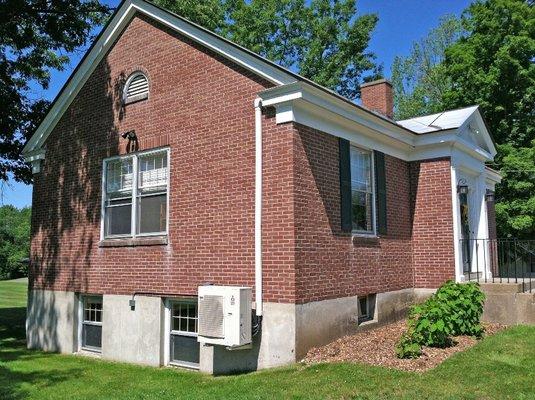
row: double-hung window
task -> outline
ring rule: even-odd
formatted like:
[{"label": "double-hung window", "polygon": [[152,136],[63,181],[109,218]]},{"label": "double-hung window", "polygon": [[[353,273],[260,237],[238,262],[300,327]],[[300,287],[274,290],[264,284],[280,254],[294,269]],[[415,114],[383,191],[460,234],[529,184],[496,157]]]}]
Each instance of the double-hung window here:
[{"label": "double-hung window", "polygon": [[98,353],[101,349],[102,341],[102,324],[103,310],[102,306],[103,304],[101,296],[84,296],[82,299],[82,310],[81,333],[81,348],[85,350],[97,351]]},{"label": "double-hung window", "polygon": [[171,364],[193,368],[198,368],[199,364],[199,355],[200,347],[197,341],[198,321],[197,302],[195,298],[191,300],[170,301],[170,341],[169,339],[170,348],[169,359]]},{"label": "double-hung window", "polygon": [[168,172],[169,154],[168,149],[136,153],[124,156],[111,158],[104,161],[103,202],[103,238],[144,236],[151,235],[165,235],[167,231],[168,183]]},{"label": "double-hung window", "polygon": [[375,208],[373,174],[373,153],[370,151],[351,146],[350,151],[351,177],[352,230],[357,233],[372,234],[375,232]]}]

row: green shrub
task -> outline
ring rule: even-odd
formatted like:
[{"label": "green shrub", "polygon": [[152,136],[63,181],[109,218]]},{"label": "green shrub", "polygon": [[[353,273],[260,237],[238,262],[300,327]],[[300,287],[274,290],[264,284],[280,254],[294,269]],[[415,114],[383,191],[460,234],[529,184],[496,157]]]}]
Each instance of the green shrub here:
[{"label": "green shrub", "polygon": [[400,339],[396,347],[396,353],[399,358],[415,358],[421,354],[421,346],[440,347],[446,347],[451,345],[452,341],[451,336],[468,335],[481,337],[483,330],[480,324],[480,320],[483,310],[484,296],[477,283],[460,284],[448,281],[439,288],[436,293],[423,303],[411,307],[408,323],[408,330]]},{"label": "green shrub", "polygon": [[473,282],[462,284],[455,283],[450,280],[439,288],[434,297],[443,303],[448,304],[448,312],[447,319],[451,329],[451,335],[455,336],[460,335],[467,335],[481,337],[483,330],[481,326],[480,321],[483,311],[483,307],[485,296],[477,283]]},{"label": "green shrub", "polygon": [[422,351],[420,343],[415,342],[411,334],[408,332],[402,335],[399,341],[396,346],[395,351],[398,358],[417,358],[421,355]]}]

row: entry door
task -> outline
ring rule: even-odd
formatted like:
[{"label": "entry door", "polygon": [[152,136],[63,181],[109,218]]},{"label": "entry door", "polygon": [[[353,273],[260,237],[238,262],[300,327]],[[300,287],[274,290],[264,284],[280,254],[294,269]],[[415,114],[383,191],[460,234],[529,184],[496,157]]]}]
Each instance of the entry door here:
[{"label": "entry door", "polygon": [[170,346],[170,352],[169,356],[170,364],[191,368],[199,368],[199,352],[200,346],[197,340],[198,324],[197,299],[185,300],[170,301],[170,338],[169,342]]},{"label": "entry door", "polygon": [[460,216],[461,222],[461,227],[460,231],[463,268],[463,273],[469,273],[471,270],[471,245],[470,241],[471,237],[470,222],[470,213],[468,201],[468,193],[459,193]]}]

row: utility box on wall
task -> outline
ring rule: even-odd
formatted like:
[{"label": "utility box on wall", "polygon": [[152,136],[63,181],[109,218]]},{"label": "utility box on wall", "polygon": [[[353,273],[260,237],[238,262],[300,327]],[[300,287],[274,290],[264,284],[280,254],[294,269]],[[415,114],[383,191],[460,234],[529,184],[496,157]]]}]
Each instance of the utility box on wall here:
[{"label": "utility box on wall", "polygon": [[252,315],[252,290],[248,287],[218,286],[200,286],[198,290],[198,341],[201,343],[219,345],[230,347],[237,347],[250,344],[252,331],[251,321]]}]

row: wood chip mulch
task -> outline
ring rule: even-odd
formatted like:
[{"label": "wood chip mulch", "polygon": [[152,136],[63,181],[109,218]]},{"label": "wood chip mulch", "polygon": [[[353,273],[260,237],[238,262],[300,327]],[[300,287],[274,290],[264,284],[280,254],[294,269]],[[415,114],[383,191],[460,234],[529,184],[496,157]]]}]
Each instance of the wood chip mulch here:
[{"label": "wood chip mulch", "polygon": [[[422,351],[423,355],[416,359],[400,359],[396,357],[395,350],[396,343],[407,328],[404,320],[370,330],[343,337],[325,346],[311,349],[302,361],[305,365],[323,362],[357,362],[415,372],[422,372],[435,367],[454,354],[468,349],[477,343],[477,339],[467,336],[458,336],[453,338],[454,345],[447,348],[438,348],[424,347]],[[492,335],[505,328],[504,325],[484,323],[485,336]]]}]

